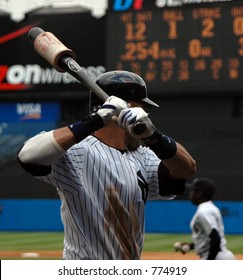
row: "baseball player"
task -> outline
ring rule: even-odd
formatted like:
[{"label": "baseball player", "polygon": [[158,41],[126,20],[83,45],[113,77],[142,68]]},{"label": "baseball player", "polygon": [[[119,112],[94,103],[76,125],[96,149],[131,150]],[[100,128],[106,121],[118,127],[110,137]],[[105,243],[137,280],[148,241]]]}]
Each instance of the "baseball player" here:
[{"label": "baseball player", "polygon": [[[147,98],[146,84],[141,77],[133,73],[125,71],[111,71],[100,75],[95,82],[110,96],[104,104],[91,93],[90,107],[96,110],[74,124],[47,132],[40,133],[27,141],[18,154],[18,158],[21,165],[25,170],[40,179],[56,187],[61,199],[61,215],[64,228],[64,242],[63,259],[68,260],[88,259],[97,260],[121,260],[140,259],[144,240],[144,213],[146,200],[171,199],[184,192],[185,180],[196,172],[196,163],[183,146],[156,129],[144,109],[148,107],[159,107],[156,103]],[[138,123],[145,125],[145,130],[140,134],[134,133],[134,125]]]},{"label": "baseball player", "polygon": [[197,178],[192,183],[189,196],[191,201],[194,205],[197,205],[197,209],[190,223],[190,227],[192,232],[193,243],[183,243],[177,242],[174,244],[176,251],[180,251],[184,254],[190,250],[194,249],[201,260],[234,260],[235,258],[232,252],[227,249],[226,245],[226,241],[224,233],[224,227],[222,217],[219,209],[215,205],[212,201],[212,199],[216,189],[215,183],[211,180],[207,178]]}]

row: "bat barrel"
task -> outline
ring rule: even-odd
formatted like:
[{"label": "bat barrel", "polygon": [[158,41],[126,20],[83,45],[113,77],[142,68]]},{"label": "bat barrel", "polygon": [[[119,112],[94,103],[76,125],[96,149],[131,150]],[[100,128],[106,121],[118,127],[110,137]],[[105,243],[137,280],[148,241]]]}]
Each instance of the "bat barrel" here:
[{"label": "bat barrel", "polygon": [[44,30],[39,27],[33,27],[28,33],[28,38],[32,44],[33,44],[37,36],[44,32]]},{"label": "bat barrel", "polygon": [[35,51],[39,54],[54,67],[57,71],[61,72],[65,72],[65,70],[60,67],[59,63],[62,56],[68,56],[76,60],[76,55],[72,50],[67,48],[55,35],[49,32],[47,32],[43,30],[39,27],[34,27],[29,31],[28,36],[29,39],[33,44]]}]

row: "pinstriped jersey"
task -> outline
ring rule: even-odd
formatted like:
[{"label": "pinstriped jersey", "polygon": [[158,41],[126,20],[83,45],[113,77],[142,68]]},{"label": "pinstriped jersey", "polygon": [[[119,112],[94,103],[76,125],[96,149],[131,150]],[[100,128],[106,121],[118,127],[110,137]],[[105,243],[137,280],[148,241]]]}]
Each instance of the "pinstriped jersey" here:
[{"label": "pinstriped jersey", "polygon": [[61,216],[64,227],[64,245],[63,258],[75,260],[80,259],[139,259],[142,251],[144,239],[144,211],[146,199],[171,199],[175,196],[162,197],[159,195],[158,174],[158,167],[161,161],[149,148],[140,146],[137,150],[123,152],[108,146],[93,136],[89,136],[79,143],[73,146],[56,162],[52,166],[52,172],[48,175],[39,178],[55,186],[59,194],[61,201]]},{"label": "pinstriped jersey", "polygon": [[219,209],[214,205],[212,201],[207,201],[198,205],[197,210],[192,219],[190,225],[192,232],[192,237],[194,241],[195,246],[195,250],[201,257],[206,258],[208,257],[210,246],[210,240],[209,236],[213,229],[217,230],[220,236],[221,240],[220,246],[221,250],[225,249],[226,245],[226,240],[224,236],[224,227],[221,214]]}]

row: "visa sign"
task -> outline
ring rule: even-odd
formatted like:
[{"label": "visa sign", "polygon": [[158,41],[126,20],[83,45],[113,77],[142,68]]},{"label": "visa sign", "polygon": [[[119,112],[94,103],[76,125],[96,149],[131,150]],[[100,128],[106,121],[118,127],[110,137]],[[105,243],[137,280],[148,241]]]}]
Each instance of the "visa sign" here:
[{"label": "visa sign", "polygon": [[0,103],[0,123],[8,123],[12,122],[16,123],[21,122],[36,122],[51,123],[51,122],[55,123],[60,120],[60,104],[57,102],[44,102],[30,103],[27,102],[23,103]]},{"label": "visa sign", "polygon": [[42,114],[41,108],[41,104],[39,103],[17,103],[16,108],[17,115],[19,115],[21,121],[32,119],[41,119],[41,112]]}]

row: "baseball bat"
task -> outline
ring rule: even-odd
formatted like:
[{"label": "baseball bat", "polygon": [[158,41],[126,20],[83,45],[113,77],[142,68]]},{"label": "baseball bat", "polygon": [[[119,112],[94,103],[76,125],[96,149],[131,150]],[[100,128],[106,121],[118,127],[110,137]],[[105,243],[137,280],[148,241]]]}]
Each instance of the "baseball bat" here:
[{"label": "baseball bat", "polygon": [[[67,72],[74,77],[95,94],[104,102],[109,98],[109,95],[104,91],[91,79],[89,77],[81,66],[77,63],[76,58],[77,60],[76,54],[72,50],[68,48],[54,35],[50,32],[46,32],[38,27],[34,27],[28,32],[28,37],[30,41],[33,45],[36,52],[40,55],[54,67],[57,71],[62,72]],[[134,125],[133,132],[138,135],[144,132],[146,125],[142,123],[138,123]]]}]

